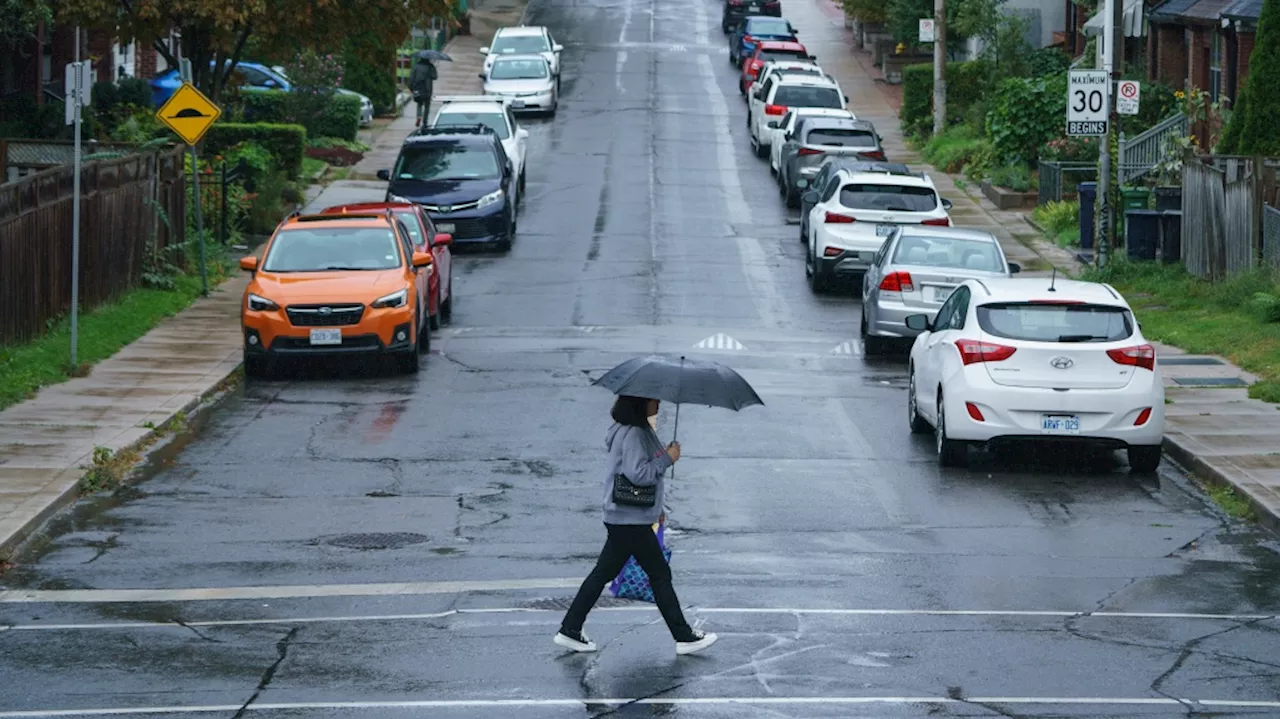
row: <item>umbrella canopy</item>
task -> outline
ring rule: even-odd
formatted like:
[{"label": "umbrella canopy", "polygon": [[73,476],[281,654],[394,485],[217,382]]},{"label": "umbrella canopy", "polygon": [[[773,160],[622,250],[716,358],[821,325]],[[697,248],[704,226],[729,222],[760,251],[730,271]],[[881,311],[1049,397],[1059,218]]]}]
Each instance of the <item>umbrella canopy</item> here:
[{"label": "umbrella canopy", "polygon": [[452,58],[443,52],[442,51],[431,49],[419,51],[416,56],[421,60],[440,61],[452,62]]},{"label": "umbrella canopy", "polygon": [[616,394],[649,398],[677,404],[693,404],[720,407],[737,411],[745,407],[764,404],[752,387],[734,370],[714,362],[659,356],[633,358],[615,367],[592,384],[611,390]]}]

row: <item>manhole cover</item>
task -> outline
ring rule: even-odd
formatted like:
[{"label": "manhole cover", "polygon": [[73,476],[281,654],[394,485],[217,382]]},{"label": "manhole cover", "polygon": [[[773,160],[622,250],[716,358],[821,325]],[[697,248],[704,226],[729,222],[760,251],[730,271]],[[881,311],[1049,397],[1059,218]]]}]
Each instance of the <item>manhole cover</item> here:
[{"label": "manhole cover", "polygon": [[[563,611],[567,610],[573,601],[573,597],[549,597],[537,599],[521,604],[521,608],[540,610],[550,610]],[[595,607],[618,607],[637,606],[644,603],[608,596],[603,596],[596,602]]]},{"label": "manhole cover", "polygon": [[367,533],[363,534],[345,534],[319,538],[316,542],[340,547],[364,550],[371,550],[394,549],[427,542],[431,539],[424,535],[412,533]]},{"label": "manhole cover", "polygon": [[1164,365],[1168,365],[1172,366],[1177,365],[1195,366],[1206,365],[1223,365],[1224,361],[1211,357],[1176,357],[1161,357],[1159,361]]}]

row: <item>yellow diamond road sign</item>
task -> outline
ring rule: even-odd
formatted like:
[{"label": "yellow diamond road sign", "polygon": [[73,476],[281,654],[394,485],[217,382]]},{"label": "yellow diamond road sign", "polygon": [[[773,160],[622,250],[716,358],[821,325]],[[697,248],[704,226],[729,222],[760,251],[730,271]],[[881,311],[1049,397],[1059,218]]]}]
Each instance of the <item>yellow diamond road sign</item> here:
[{"label": "yellow diamond road sign", "polygon": [[175,132],[189,145],[196,145],[221,114],[221,110],[190,83],[184,83],[157,112],[157,118]]}]

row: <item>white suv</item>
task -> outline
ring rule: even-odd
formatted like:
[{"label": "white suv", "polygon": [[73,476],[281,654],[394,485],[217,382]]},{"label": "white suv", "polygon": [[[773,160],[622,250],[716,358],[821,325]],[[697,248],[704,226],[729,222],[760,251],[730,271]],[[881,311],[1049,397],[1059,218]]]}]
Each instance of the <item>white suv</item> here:
[{"label": "white suv", "polygon": [[856,171],[841,169],[830,176],[823,187],[813,187],[806,191],[803,198],[805,205],[812,203],[807,219],[808,234],[805,270],[814,292],[824,292],[835,276],[860,276],[867,271],[885,240],[899,225],[912,224],[952,226],[948,212],[951,202],[940,197],[931,179],[924,173],[903,174],[899,173]]},{"label": "white suv", "polygon": [[494,131],[503,144],[503,148],[513,164],[517,183],[517,196],[522,198],[525,186],[525,165],[529,132],[518,124],[510,100],[499,96],[447,96],[439,98],[441,104],[429,127],[485,125]]},{"label": "white suv", "polygon": [[515,54],[541,54],[551,66],[551,72],[558,82],[561,72],[561,53],[565,47],[555,42],[547,27],[537,26],[500,27],[495,34],[491,45],[480,48],[479,52],[486,56],[483,67],[483,75],[487,78],[495,58],[500,55]]},{"label": "white suv", "polygon": [[911,432],[923,433],[934,427],[937,457],[942,465],[963,465],[970,445],[1037,440],[1125,449],[1133,472],[1153,473],[1160,463],[1165,421],[1163,384],[1154,347],[1145,340],[1127,302],[1111,285],[1055,278],[968,279],[953,291],[931,322],[925,313],[905,317],[907,327],[920,331],[911,350],[907,411]]},{"label": "white suv", "polygon": [[828,76],[816,77],[800,75],[773,77],[757,90],[753,85],[752,103],[760,103],[762,111],[749,113],[748,126],[751,144],[757,156],[762,158],[767,155],[772,137],[768,122],[780,119],[790,108],[812,108],[844,109],[847,99],[837,82]]}]

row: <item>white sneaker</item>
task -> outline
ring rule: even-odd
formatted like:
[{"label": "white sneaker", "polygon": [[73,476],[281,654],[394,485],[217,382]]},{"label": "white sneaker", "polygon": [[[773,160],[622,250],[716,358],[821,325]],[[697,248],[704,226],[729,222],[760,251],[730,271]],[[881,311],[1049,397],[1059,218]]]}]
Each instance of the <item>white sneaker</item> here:
[{"label": "white sneaker", "polygon": [[589,639],[584,632],[579,631],[576,637],[568,635],[561,631],[556,634],[553,640],[555,644],[566,648],[576,652],[593,652],[597,650],[597,645]]},{"label": "white sneaker", "polygon": [[715,633],[706,633],[698,630],[694,630],[695,641],[677,642],[676,649],[678,655],[682,655],[691,654],[700,651],[709,647],[717,641],[718,637]]}]

